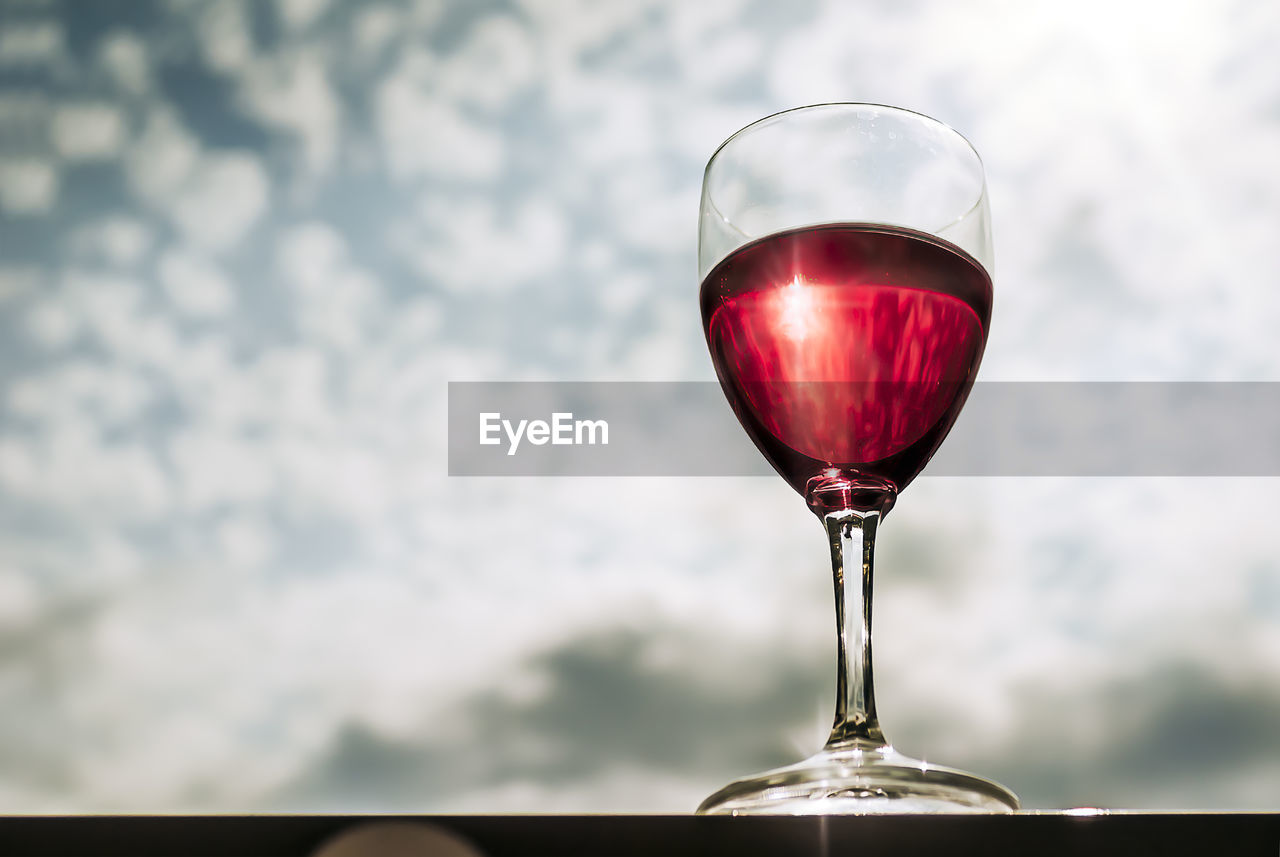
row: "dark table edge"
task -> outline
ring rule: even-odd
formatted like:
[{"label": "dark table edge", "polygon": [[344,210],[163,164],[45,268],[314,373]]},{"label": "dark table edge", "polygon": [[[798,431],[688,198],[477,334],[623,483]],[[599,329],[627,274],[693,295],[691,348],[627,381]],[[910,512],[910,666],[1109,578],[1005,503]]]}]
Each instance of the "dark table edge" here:
[{"label": "dark table edge", "polygon": [[878,855],[1100,855],[1238,855],[1280,856],[1280,812],[1182,812],[1114,811],[1101,814],[1025,812],[1012,815],[812,817],[709,817],[689,815],[548,815],[537,814],[453,815],[376,813],[330,814],[261,813],[193,815],[0,815],[0,857],[207,857],[257,854],[261,857],[305,857],[341,833],[366,824],[430,824],[468,840],[488,857],[641,857],[689,857],[723,853],[740,857],[775,854],[874,857]]}]

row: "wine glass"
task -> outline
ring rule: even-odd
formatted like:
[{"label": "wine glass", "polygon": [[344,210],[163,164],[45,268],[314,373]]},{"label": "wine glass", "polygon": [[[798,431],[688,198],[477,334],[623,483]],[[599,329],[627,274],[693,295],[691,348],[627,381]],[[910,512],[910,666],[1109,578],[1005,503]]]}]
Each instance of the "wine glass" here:
[{"label": "wine glass", "polygon": [[984,349],[992,300],[990,223],[982,164],[975,150],[960,134],[940,122],[908,110],[874,104],[822,104],[780,112],[743,128],[721,145],[707,164],[702,191],[699,230],[700,305],[707,342],[722,387],[741,424],[759,449],[823,522],[831,551],[836,601],[837,695],[834,725],[823,750],[805,761],[733,782],[703,801],[699,813],[852,814],[908,812],[1008,812],[1019,806],[1013,793],[990,780],[905,757],[888,744],[877,718],[872,684],[871,631],[872,566],[877,525],[946,437],[970,390]]}]

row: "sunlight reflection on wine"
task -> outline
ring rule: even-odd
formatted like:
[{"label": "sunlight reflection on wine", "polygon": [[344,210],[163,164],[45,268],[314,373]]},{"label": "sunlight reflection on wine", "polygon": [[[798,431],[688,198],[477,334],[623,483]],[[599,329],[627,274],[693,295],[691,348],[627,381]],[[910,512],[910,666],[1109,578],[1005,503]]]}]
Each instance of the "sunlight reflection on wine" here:
[{"label": "sunlight reflection on wine", "polygon": [[[944,246],[898,234],[833,226],[769,238],[734,253],[707,281],[720,298],[712,310],[707,332],[721,373],[749,419],[761,425],[765,445],[778,442],[813,461],[805,480],[827,465],[857,469],[903,452],[949,421],[972,380],[982,349],[989,280],[969,259]],[[898,483],[901,488],[915,473],[909,473]]]}]

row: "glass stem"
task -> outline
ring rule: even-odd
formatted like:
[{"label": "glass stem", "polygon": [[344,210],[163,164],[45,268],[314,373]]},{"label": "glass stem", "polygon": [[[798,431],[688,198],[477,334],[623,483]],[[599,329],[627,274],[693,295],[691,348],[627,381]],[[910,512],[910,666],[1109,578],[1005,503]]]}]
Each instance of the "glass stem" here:
[{"label": "glass stem", "polygon": [[[828,534],[832,560],[838,637],[836,714],[832,731],[826,745],[827,750],[877,750],[888,746],[877,718],[873,691],[871,637],[873,559],[876,529],[882,512],[843,509],[829,512],[822,517]],[[846,568],[855,576],[851,581],[846,577]]]}]

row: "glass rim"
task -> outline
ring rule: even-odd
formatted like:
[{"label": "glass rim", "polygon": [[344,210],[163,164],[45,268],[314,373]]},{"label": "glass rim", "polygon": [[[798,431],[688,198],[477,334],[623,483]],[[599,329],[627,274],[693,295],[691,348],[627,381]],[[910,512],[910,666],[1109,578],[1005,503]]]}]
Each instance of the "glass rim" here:
[{"label": "glass rim", "polygon": [[964,211],[947,224],[938,229],[943,230],[967,218],[982,202],[986,194],[986,167],[978,150],[967,137],[949,124],[927,114],[908,108],[877,102],[820,102],[779,110],[751,122],[735,131],[720,143],[709,158],[703,171],[702,185],[706,200],[717,213],[724,217],[711,194],[708,180],[712,167],[722,152],[735,140],[758,126],[789,114],[828,108],[875,108],[915,116],[943,129],[958,139],[973,157],[977,165],[980,181],[976,197]]}]

